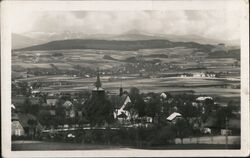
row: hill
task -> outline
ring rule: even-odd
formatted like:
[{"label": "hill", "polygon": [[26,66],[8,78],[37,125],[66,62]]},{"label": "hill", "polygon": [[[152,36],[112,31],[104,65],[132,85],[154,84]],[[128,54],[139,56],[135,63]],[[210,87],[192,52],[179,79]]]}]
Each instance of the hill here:
[{"label": "hill", "polygon": [[131,51],[135,51],[141,49],[150,49],[165,48],[182,47],[193,48],[197,48],[198,50],[207,51],[211,50],[214,46],[212,45],[205,45],[193,42],[174,42],[167,40],[142,40],[132,41],[104,40],[82,39],[71,39],[69,40],[61,40],[49,42],[44,44],[38,45],[33,46],[20,49],[15,49],[18,50],[32,51],[47,50],[53,50],[74,49],[87,49],[108,50],[114,50]]}]

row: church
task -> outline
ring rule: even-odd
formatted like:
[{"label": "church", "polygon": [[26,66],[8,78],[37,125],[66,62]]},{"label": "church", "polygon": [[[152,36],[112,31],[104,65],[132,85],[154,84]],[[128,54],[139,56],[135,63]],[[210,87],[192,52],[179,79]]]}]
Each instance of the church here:
[{"label": "church", "polygon": [[95,87],[92,91],[92,98],[96,99],[99,98],[104,98],[105,96],[105,91],[102,87],[102,83],[101,85],[99,70],[97,74],[97,79],[95,83],[94,84]]}]

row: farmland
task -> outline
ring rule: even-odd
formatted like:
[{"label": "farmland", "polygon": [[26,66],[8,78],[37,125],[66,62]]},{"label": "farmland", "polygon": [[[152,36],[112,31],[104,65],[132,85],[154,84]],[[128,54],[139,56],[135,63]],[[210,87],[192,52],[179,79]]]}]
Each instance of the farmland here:
[{"label": "farmland", "polygon": [[137,87],[142,93],[151,92],[175,91],[192,90],[197,95],[210,95],[215,97],[219,97],[239,100],[240,96],[240,61],[238,57],[240,52],[236,55],[222,53],[220,57],[214,53],[194,47],[189,47],[185,45],[175,47],[163,48],[128,50],[124,49],[120,50],[86,49],[72,49],[50,50],[15,50],[12,54],[12,79],[19,82],[21,81],[39,82],[43,85],[40,90],[46,92],[56,92],[60,91],[77,92],[85,90],[90,91],[93,87],[96,75],[96,70],[99,69],[103,86],[106,91],[118,93],[118,88],[122,85],[125,90],[129,90],[132,87]]}]

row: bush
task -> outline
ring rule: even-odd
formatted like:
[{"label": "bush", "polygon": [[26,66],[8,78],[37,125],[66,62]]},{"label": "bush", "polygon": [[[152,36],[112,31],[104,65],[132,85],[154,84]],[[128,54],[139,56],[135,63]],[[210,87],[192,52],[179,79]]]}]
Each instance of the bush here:
[{"label": "bush", "polygon": [[15,140],[32,140],[32,137],[30,136],[16,136],[14,135],[11,137],[12,141]]}]

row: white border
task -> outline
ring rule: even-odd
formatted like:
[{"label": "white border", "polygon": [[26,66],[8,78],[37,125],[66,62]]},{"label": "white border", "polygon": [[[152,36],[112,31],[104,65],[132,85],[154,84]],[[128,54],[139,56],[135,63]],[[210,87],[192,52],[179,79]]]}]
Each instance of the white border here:
[{"label": "white border", "polygon": [[[1,101],[2,109],[2,119],[1,117],[2,125],[2,149],[3,157],[169,157],[167,156],[176,157],[185,157],[183,156],[193,157],[212,156],[210,157],[243,156],[249,156],[249,132],[249,63],[249,5],[247,0],[223,0],[213,1],[215,0],[207,1],[195,0],[191,1],[183,0],[173,0],[171,1],[3,1],[1,4],[1,57],[1,82],[2,103]],[[131,10],[189,10],[232,9],[241,10],[243,15],[241,19],[241,149],[239,150],[139,150],[135,149],[127,150],[91,150],[81,151],[77,150],[67,151],[11,151],[11,109],[10,111],[11,99],[10,93],[11,87],[11,32],[9,19],[9,15],[13,9],[44,11],[55,10],[59,11],[94,10],[101,10],[105,11],[114,10],[124,11]]]}]

